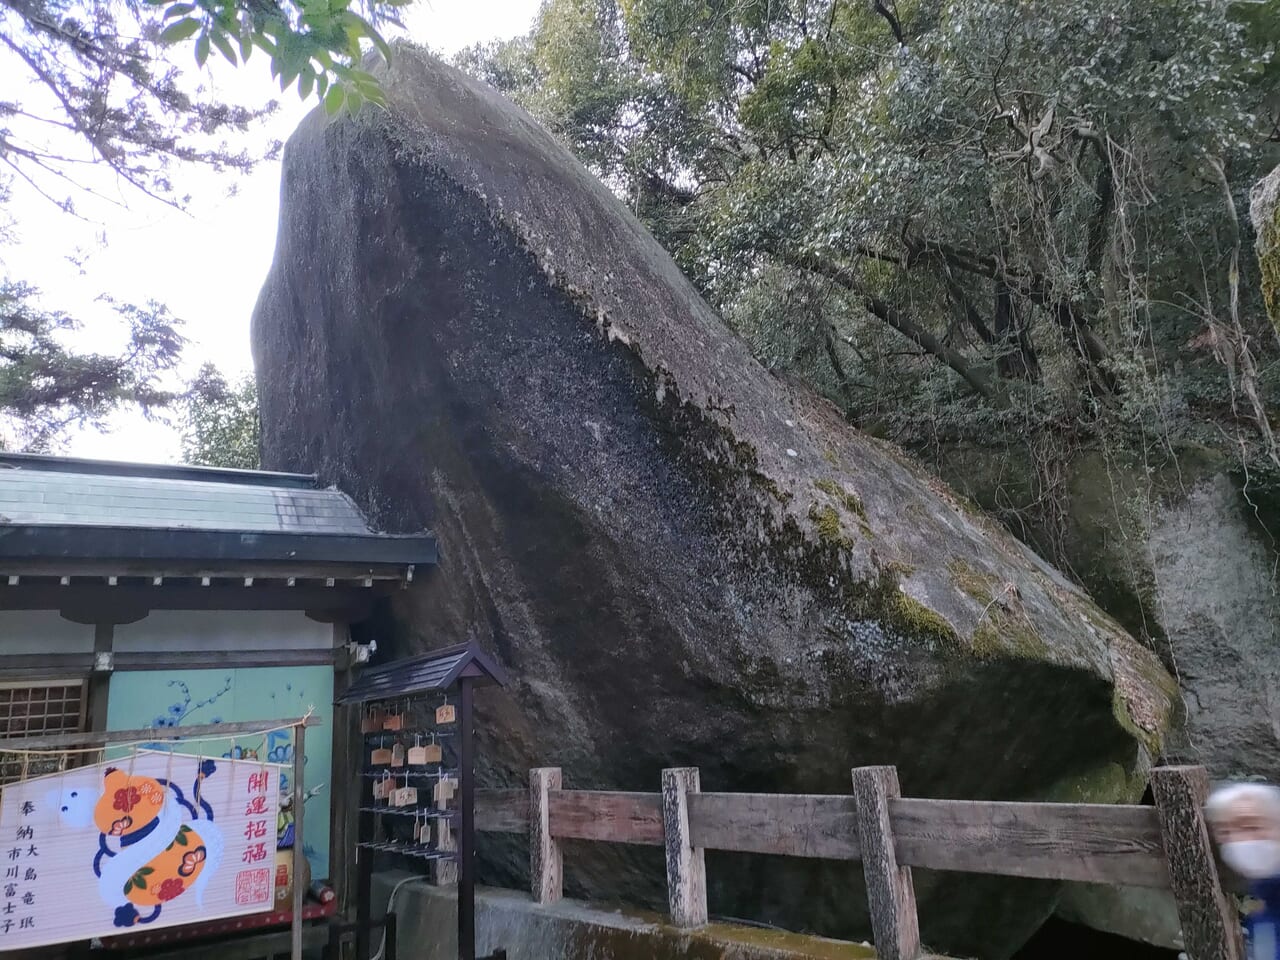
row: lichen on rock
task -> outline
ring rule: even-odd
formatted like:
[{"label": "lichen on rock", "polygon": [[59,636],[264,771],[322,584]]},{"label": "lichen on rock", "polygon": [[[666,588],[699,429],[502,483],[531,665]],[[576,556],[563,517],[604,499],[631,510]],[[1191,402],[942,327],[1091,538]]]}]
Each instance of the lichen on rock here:
[{"label": "lichen on rock", "polygon": [[1261,271],[1261,281],[1265,307],[1274,326],[1280,332],[1280,167],[1254,186],[1251,196],[1251,216],[1256,236],[1256,249]]}]

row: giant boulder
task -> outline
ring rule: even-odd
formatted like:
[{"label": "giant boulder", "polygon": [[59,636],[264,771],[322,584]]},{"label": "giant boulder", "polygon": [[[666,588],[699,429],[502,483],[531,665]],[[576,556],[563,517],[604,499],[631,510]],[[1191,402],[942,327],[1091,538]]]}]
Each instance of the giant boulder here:
[{"label": "giant boulder", "polygon": [[[699,765],[707,789],[848,793],[850,766],[896,763],[905,792],[916,796],[1135,800],[1171,717],[1174,686],[1157,660],[1067,580],[890,446],[858,434],[824,400],[762,369],[627,209],[528,115],[491,90],[416,50],[402,49],[387,82],[389,109],[343,120],[311,115],[286,146],[277,250],[253,323],[266,467],[313,470],[344,487],[386,530],[434,529],[443,547],[440,567],[394,603],[395,653],[476,638],[503,659],[515,680],[508,695],[487,698],[482,722],[486,777],[495,784],[519,782],[529,765],[560,764],[571,786],[655,790],[662,766]],[[867,934],[857,866],[711,857],[712,911],[840,935]],[[922,922],[930,943],[979,956],[1006,957],[1053,909],[1060,890],[1051,883],[918,876]],[[573,846],[566,857],[570,888],[588,896],[649,900],[661,896],[661,863],[653,851]],[[526,854],[491,839],[483,850],[488,877],[515,883]]]}]

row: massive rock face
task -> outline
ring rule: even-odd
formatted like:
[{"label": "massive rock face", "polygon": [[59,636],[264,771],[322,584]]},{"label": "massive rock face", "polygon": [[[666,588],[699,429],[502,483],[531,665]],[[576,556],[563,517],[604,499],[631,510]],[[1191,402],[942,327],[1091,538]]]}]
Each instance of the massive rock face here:
[{"label": "massive rock face", "polygon": [[[1206,765],[1212,777],[1226,779],[1258,777],[1280,782],[1280,596],[1276,588],[1280,555],[1274,535],[1280,516],[1275,487],[1249,476],[1232,457],[1190,445],[1168,449],[1163,460],[1149,455],[1129,457],[1087,450],[1058,465],[1063,510],[1054,529],[1032,522],[1040,494],[1032,478],[1037,470],[1022,451],[997,451],[956,446],[945,450],[938,463],[943,475],[981,504],[1009,513],[1030,543],[1052,544],[1094,596],[1127,628],[1148,638],[1179,682],[1185,711],[1165,741],[1165,760]],[[1175,942],[1178,921],[1170,898],[1131,891],[1124,904],[1102,901],[1099,889],[1071,890],[1059,909],[1063,916],[1170,946]]]},{"label": "massive rock face", "polygon": [[[286,147],[278,251],[253,321],[267,467],[314,470],[347,489],[387,530],[435,529],[443,545],[441,566],[395,603],[396,653],[475,638],[500,655],[516,681],[484,705],[486,774],[492,783],[520,781],[529,765],[563,765],[570,786],[656,790],[662,766],[700,765],[704,788],[846,793],[852,765],[896,763],[906,793],[921,796],[1133,800],[1170,721],[1174,686],[1158,661],[1059,574],[888,446],[857,434],[827,403],[759,367],[626,208],[518,107],[422,53],[404,49],[387,81],[390,109],[352,121],[310,116]],[[858,866],[709,857],[713,912],[843,935],[867,934]],[[1056,884],[919,876],[925,938],[955,951],[1005,957],[1056,905]],[[572,846],[565,856],[571,891],[647,899],[662,895],[657,852]],[[490,841],[485,850],[490,878],[513,882],[526,855],[519,846]]]},{"label": "massive rock face", "polygon": [[[1148,638],[1181,685],[1186,712],[1165,742],[1166,759],[1206,765],[1212,777],[1230,779],[1260,776],[1280,782],[1280,595],[1275,588],[1280,554],[1274,535],[1280,514],[1274,486],[1248,476],[1237,460],[1201,447],[1171,447],[1162,461],[1152,456],[1124,458],[1086,450],[1060,466],[1064,510],[1058,530],[1024,521],[1023,534],[1031,543],[1053,543],[1087,588],[1125,627]],[[1021,453],[952,447],[939,459],[942,474],[981,504],[1006,509],[1024,520],[1034,512],[1033,467]]]}]

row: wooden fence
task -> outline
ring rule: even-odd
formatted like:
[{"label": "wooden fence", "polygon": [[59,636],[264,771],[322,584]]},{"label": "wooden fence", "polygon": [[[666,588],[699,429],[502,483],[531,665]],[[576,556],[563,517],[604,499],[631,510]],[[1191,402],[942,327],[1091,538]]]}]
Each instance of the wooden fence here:
[{"label": "wooden fence", "polygon": [[916,960],[921,954],[911,868],[1171,889],[1178,909],[1189,960],[1241,960],[1241,932],[1231,900],[1221,885],[1203,810],[1210,782],[1203,767],[1164,767],[1151,771],[1154,806],[967,801],[901,798],[894,767],[854,768],[850,796],[701,793],[697,768],[663,770],[661,793],[563,790],[559,768],[532,769],[528,790],[477,790],[475,814],[477,830],[529,834],[532,894],[538,903],[553,903],[562,896],[562,858],[559,841],[568,839],[665,847],[670,918],[675,925],[694,927],[707,923],[705,849],[863,862],[875,945],[881,960]]}]

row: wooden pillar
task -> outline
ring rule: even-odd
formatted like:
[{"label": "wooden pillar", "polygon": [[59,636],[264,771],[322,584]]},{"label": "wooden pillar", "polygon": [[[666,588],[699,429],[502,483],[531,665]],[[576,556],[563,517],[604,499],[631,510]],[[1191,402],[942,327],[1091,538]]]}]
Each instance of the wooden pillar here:
[{"label": "wooden pillar", "polygon": [[396,912],[389,912],[384,919],[383,960],[397,960],[397,932],[398,924]]},{"label": "wooden pillar", "polygon": [[292,780],[294,831],[292,857],[293,888],[291,930],[291,960],[302,960],[303,942],[303,907],[306,888],[303,882],[305,871],[304,832],[304,813],[305,791],[304,782],[305,760],[305,723],[300,723],[294,729]]},{"label": "wooden pillar", "polygon": [[[111,671],[101,671],[96,669],[97,654],[111,654],[113,649],[114,627],[112,623],[97,623],[94,630],[94,642],[95,668],[88,679],[85,729],[96,732],[107,730],[108,702],[111,675]],[[84,763],[90,759],[86,754]]]},{"label": "wooden pillar", "polygon": [[[360,731],[359,706],[335,705],[333,709],[332,756],[333,783],[329,787],[331,803],[330,879],[338,898],[338,913],[346,918],[354,907],[357,887],[355,845],[360,838],[358,812],[369,783],[358,777],[344,775],[348,771],[361,771],[365,765],[364,740]],[[342,630],[335,637],[335,655],[334,696],[335,700],[347,690],[353,677],[351,660],[343,645],[349,637],[348,631]]]},{"label": "wooden pillar", "polygon": [[1239,960],[1244,954],[1239,919],[1219,879],[1211,838],[1203,813],[1209,790],[1208,774],[1202,766],[1159,767],[1151,771],[1151,783],[1170,874],[1170,883],[1178,909],[1186,952],[1190,960]]},{"label": "wooden pillar", "polygon": [[670,917],[675,926],[685,928],[701,927],[708,922],[707,894],[704,849],[692,846],[687,800],[688,794],[700,792],[700,776],[697,768],[675,768],[662,771],[662,797],[667,881]]},{"label": "wooden pillar", "polygon": [[898,864],[889,812],[889,800],[901,795],[895,767],[865,767],[852,770],[852,778],[862,861],[867,890],[876,954],[882,960],[915,960],[921,954],[917,912],[911,869]]},{"label": "wooden pillar", "polygon": [[562,771],[558,768],[536,768],[530,771],[529,788],[529,829],[531,890],[534,901],[540,904],[550,904],[559,901],[563,895],[563,865],[560,845],[551,834],[549,819],[550,791],[562,789]]},{"label": "wooden pillar", "polygon": [[465,674],[459,681],[459,787],[461,796],[458,808],[460,822],[457,853],[458,861],[458,926],[459,960],[475,960],[475,915],[474,892],[475,883],[474,768],[473,679]]},{"label": "wooden pillar", "polygon": [[[357,883],[356,907],[355,960],[369,960],[371,953],[370,923],[372,919],[371,910],[373,866],[375,854],[370,848],[356,848]],[[360,812],[360,837],[365,840],[376,839],[374,832],[378,829],[374,815]]]}]

